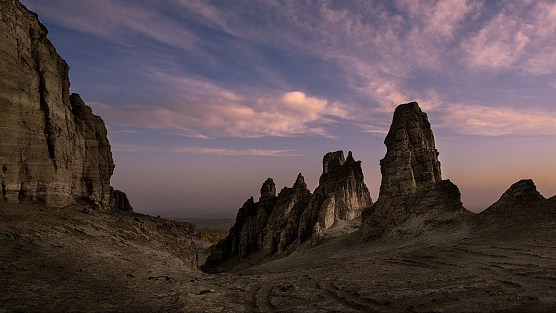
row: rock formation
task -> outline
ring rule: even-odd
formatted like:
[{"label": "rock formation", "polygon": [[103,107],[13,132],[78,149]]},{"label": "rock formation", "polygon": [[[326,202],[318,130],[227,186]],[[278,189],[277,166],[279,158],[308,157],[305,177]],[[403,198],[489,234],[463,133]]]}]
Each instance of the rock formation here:
[{"label": "rock formation", "polygon": [[69,93],[68,65],[58,54],[46,36],[48,31],[39,21],[37,16],[15,0],[8,0],[0,2],[0,35],[2,39],[0,51],[3,56],[0,61],[0,161],[2,168],[0,175],[2,189],[1,200],[15,203],[28,202],[42,203],[51,206],[63,206],[81,201],[100,207],[109,208],[114,194],[110,185],[110,178],[114,169],[114,165],[104,123],[100,117],[93,115],[91,109],[80,99],[79,95]]},{"label": "rock formation", "polygon": [[323,160],[323,172],[320,178],[318,186],[312,196],[309,191],[302,175],[299,174],[292,188],[283,188],[277,196],[274,181],[270,178],[265,181],[260,190],[261,195],[258,202],[254,202],[253,198],[248,199],[237,214],[236,221],[230,231],[228,236],[217,244],[208,259],[203,269],[207,271],[217,271],[221,263],[235,259],[244,259],[248,256],[256,262],[280,254],[286,254],[294,250],[302,243],[315,236],[320,236],[338,220],[349,220],[359,217],[364,208],[371,205],[370,193],[365,185],[360,161],[354,161],[351,151],[345,160],[342,150],[326,154]]},{"label": "rock formation", "polygon": [[547,199],[538,192],[534,182],[530,179],[524,179],[513,184],[508,190],[504,192],[500,199],[478,215],[482,217],[491,217],[498,216],[503,219],[508,219],[512,217],[524,217],[534,219],[544,219],[537,214],[544,212],[552,214],[556,216],[556,202],[553,198]]},{"label": "rock formation", "polygon": [[133,209],[125,193],[119,190],[116,190],[112,188],[112,190],[110,202],[110,206],[112,209],[126,211],[132,211]]},{"label": "rock formation", "polygon": [[312,234],[315,223],[324,231],[334,225],[337,220],[349,220],[361,216],[363,209],[369,207],[372,203],[369,191],[365,184],[360,161],[355,161],[350,150],[347,159],[344,159],[343,151],[329,152],[323,157],[323,172],[319,180],[319,185],[315,190],[311,201],[301,217],[299,233],[300,239],[304,240],[309,238]]},{"label": "rock formation", "polygon": [[396,108],[391,126],[384,142],[387,148],[387,152],[384,158],[380,161],[382,177],[379,197],[376,203],[363,213],[362,233],[368,239],[372,239],[401,224],[413,216],[434,212],[465,212],[461,202],[459,188],[448,180],[442,181],[440,163],[438,159],[438,152],[435,147],[434,137],[426,113],[422,112],[416,101],[400,105]]}]

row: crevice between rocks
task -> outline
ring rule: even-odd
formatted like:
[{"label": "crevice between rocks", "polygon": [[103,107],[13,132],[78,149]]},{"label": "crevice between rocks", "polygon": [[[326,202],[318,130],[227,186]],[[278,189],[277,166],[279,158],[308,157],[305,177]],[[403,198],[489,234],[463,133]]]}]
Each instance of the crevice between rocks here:
[{"label": "crevice between rocks", "polygon": [[46,85],[45,71],[41,68],[41,60],[39,50],[41,36],[36,34],[32,28],[29,31],[29,35],[32,41],[33,49],[33,55],[36,65],[36,70],[39,77],[39,102],[41,110],[44,112],[45,129],[44,130],[50,159],[52,160],[55,170],[57,170],[57,165],[55,151],[55,133],[50,116],[51,112],[46,96],[48,92]]}]

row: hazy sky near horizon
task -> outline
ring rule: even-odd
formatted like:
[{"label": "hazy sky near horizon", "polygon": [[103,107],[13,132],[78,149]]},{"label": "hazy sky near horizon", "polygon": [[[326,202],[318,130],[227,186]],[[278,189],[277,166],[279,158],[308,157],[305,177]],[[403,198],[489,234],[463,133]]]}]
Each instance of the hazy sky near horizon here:
[{"label": "hazy sky near horizon", "polygon": [[137,212],[170,216],[234,216],[245,200],[253,195],[258,200],[259,188],[267,177],[273,177],[278,189],[291,186],[301,171],[311,191],[318,185],[324,153],[337,150],[352,151],[356,160],[360,160],[373,201],[377,199],[381,176],[379,162],[386,152],[383,142],[397,104],[415,101],[427,112],[434,132],[444,179],[451,179],[460,189],[465,207],[477,213],[496,201],[511,184],[523,178],[532,178],[545,198],[556,195],[556,5],[555,1],[426,1],[406,0],[384,1],[322,1],[94,0],[21,0],[49,29],[48,37],[70,67],[71,92],[77,92],[106,123],[116,165],[112,185],[126,192]]}]

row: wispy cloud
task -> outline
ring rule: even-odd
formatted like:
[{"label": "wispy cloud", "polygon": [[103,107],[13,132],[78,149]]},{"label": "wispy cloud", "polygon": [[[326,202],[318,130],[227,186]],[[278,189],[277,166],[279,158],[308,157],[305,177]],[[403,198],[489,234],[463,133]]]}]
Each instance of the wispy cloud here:
[{"label": "wispy cloud", "polygon": [[233,156],[264,156],[281,157],[300,156],[304,156],[301,154],[293,153],[293,150],[262,150],[258,149],[240,150],[221,149],[209,148],[186,148],[182,149],[171,150],[172,153],[185,154],[210,155]]},{"label": "wispy cloud", "polygon": [[151,152],[179,154],[194,155],[205,155],[228,156],[256,156],[279,157],[283,157],[304,156],[303,154],[295,153],[295,151],[290,149],[281,150],[263,149],[227,149],[215,148],[197,147],[175,148],[159,148],[140,145],[118,143],[114,143],[112,149],[114,152],[125,152],[130,153],[141,152]]},{"label": "wispy cloud", "polygon": [[556,112],[537,109],[516,109],[504,107],[495,108],[478,105],[468,105],[456,104],[445,107],[445,114],[443,117],[443,127],[448,127],[457,131],[463,134],[473,135],[492,136],[508,135],[512,134],[517,135],[556,135]]},{"label": "wispy cloud", "polygon": [[529,74],[542,75],[556,72],[556,61],[553,56],[556,52],[556,3],[543,1],[530,2],[524,1],[506,3],[502,10],[491,19],[475,34],[466,39],[462,44],[463,51],[465,51],[468,64],[471,68],[501,70],[512,69],[521,70]]},{"label": "wispy cloud", "polygon": [[200,42],[197,36],[174,19],[157,10],[156,6],[148,6],[143,3],[132,1],[112,1],[108,0],[82,1],[53,0],[49,2],[30,0],[26,1],[32,10],[37,10],[41,12],[41,19],[46,19],[66,28],[96,35],[123,45],[134,45],[134,41],[138,38],[147,38],[175,47],[185,50],[196,50],[196,47]]},{"label": "wispy cloud", "polygon": [[176,131],[184,136],[203,138],[214,137],[239,137],[244,138],[268,136],[277,136],[281,137],[307,135],[329,136],[323,125],[333,123],[335,119],[348,118],[348,109],[340,103],[331,103],[324,99],[308,96],[304,93],[298,91],[288,92],[274,98],[268,97],[255,98],[236,94],[228,90],[222,89],[211,84],[195,82],[185,78],[176,78],[175,83],[183,83],[182,90],[192,90],[187,96],[174,95],[177,96],[152,105],[130,105],[119,107],[93,102],[89,102],[97,114],[104,116],[107,122],[129,127],[131,126]]},{"label": "wispy cloud", "polygon": [[[271,1],[228,2],[197,0],[180,0],[161,6],[149,1],[97,1],[55,0],[49,1],[25,0],[41,10],[41,16],[65,27],[96,35],[131,48],[139,46],[138,38],[146,38],[185,51],[196,53],[196,60],[181,60],[179,56],[157,55],[158,60],[146,60],[133,68],[137,76],[146,77],[161,86],[158,99],[149,104],[87,102],[109,122],[121,125],[161,129],[196,138],[229,137],[295,136],[308,135],[331,136],[329,126],[338,120],[354,122],[365,132],[380,133],[397,105],[409,101],[419,101],[423,109],[448,122],[444,125],[468,133],[492,135],[515,132],[523,122],[522,132],[541,133],[548,126],[536,119],[554,115],[550,109],[517,110],[505,107],[505,99],[477,101],[475,91],[495,84],[496,74],[502,72],[515,84],[523,82],[519,77],[540,77],[556,73],[556,4],[552,1],[513,1],[500,2],[455,0],[435,1],[396,0],[392,1],[338,2],[326,0],[314,2],[286,1],[279,3]],[[270,49],[285,54],[284,59],[319,60],[335,69],[329,80],[339,83],[335,98],[321,95],[318,88],[297,85],[281,73],[283,63],[260,56]],[[229,76],[248,70],[260,76],[260,85],[252,89],[246,80],[230,81]],[[479,116],[477,108],[490,108],[498,120],[488,123]],[[474,105],[451,105],[455,93],[464,94]],[[212,74],[194,70],[196,63],[210,64]],[[308,76],[317,84],[321,78],[308,70]],[[212,34],[222,46],[209,44]]]}]

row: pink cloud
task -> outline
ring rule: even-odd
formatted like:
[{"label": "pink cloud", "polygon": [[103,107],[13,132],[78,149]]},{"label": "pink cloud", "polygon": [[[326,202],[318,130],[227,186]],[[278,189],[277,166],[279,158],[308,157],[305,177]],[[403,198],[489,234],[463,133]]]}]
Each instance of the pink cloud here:
[{"label": "pink cloud", "polygon": [[281,157],[303,156],[302,154],[298,154],[288,149],[283,150],[255,149],[245,149],[241,150],[213,148],[199,147],[192,147],[173,149],[164,149],[138,145],[115,143],[112,148],[113,151],[118,152],[148,152],[171,153],[178,154],[201,155],[239,156],[258,156]]},{"label": "pink cloud", "polygon": [[556,135],[556,112],[552,112],[545,110],[531,108],[525,109],[518,109],[499,107],[495,108],[478,105],[469,105],[456,104],[445,107],[442,118],[444,127],[448,127],[464,134],[488,136],[494,136],[514,134],[521,135]]},{"label": "pink cloud", "polygon": [[556,52],[556,3],[540,1],[531,3],[513,2],[505,6],[503,10],[474,35],[466,39],[462,46],[468,64],[471,68],[482,69],[518,69],[530,74],[541,75],[552,73],[556,70],[556,62],[553,56]]},{"label": "pink cloud", "polygon": [[304,93],[299,91],[289,92],[274,98],[268,96],[257,98],[238,95],[230,91],[205,82],[196,82],[187,78],[177,78],[172,80],[174,84],[178,84],[181,88],[176,87],[177,92],[172,98],[151,106],[141,105],[129,105],[122,108],[100,103],[90,102],[96,113],[104,116],[107,122],[125,126],[135,126],[158,129],[164,129],[178,131],[181,135],[201,138],[229,136],[234,137],[245,137],[278,136],[285,137],[311,134],[323,136],[330,136],[320,125],[333,122],[333,118],[347,118],[348,114],[346,107],[338,103],[332,103],[324,99],[308,96]]}]

